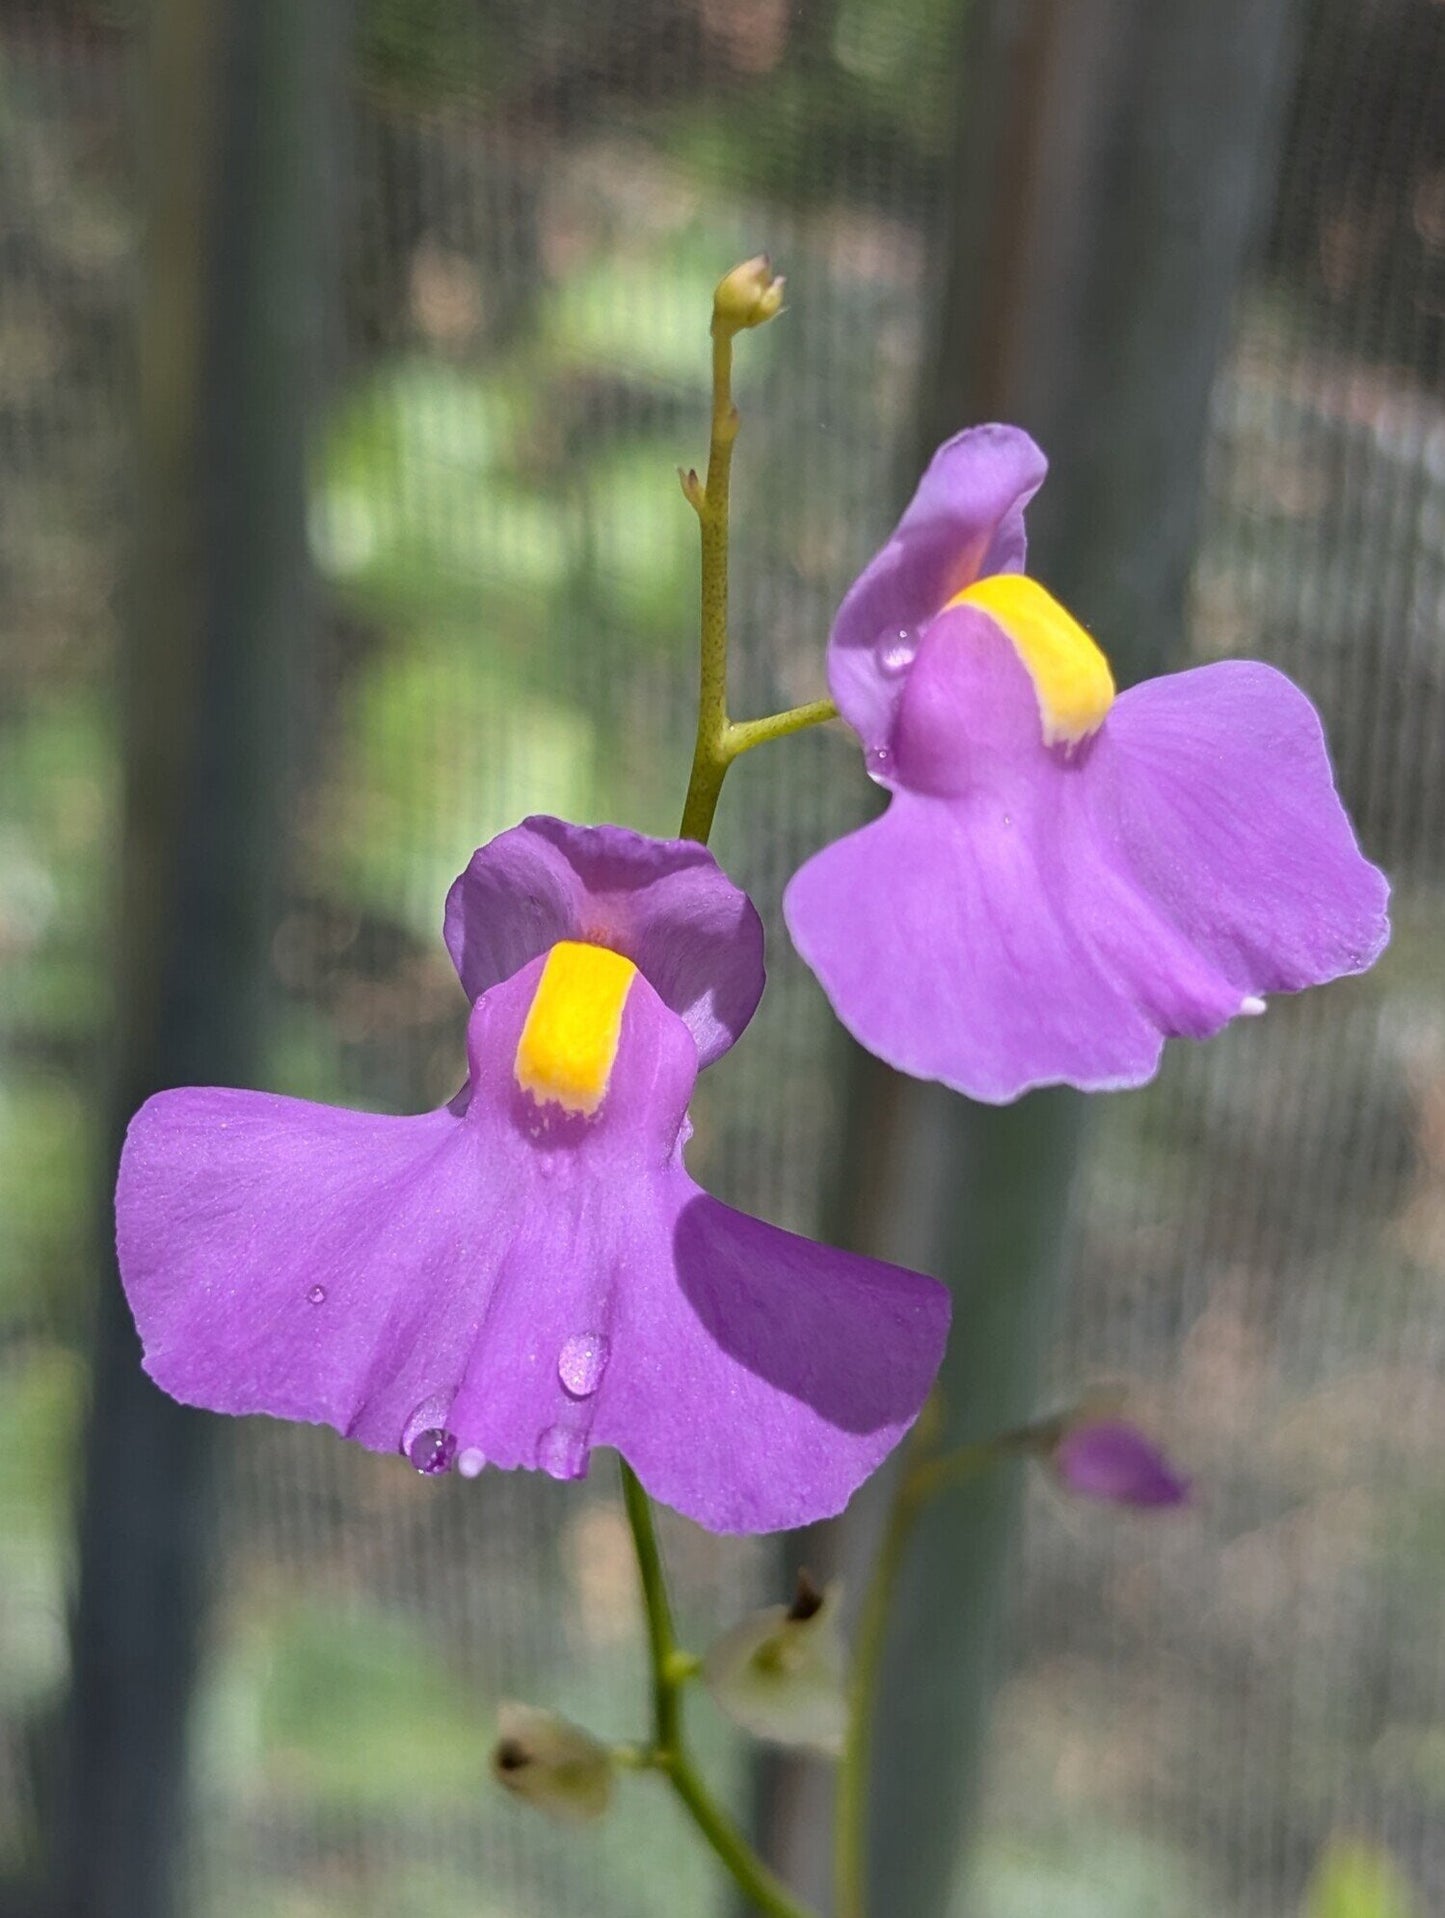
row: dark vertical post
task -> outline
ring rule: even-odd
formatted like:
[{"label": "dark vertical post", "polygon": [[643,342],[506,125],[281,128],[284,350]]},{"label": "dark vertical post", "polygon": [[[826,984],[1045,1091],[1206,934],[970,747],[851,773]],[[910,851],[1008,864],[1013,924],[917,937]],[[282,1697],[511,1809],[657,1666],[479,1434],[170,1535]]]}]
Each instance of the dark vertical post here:
[{"label": "dark vertical post", "polygon": [[[1271,167],[1292,41],[1290,0],[974,0],[963,74],[963,130],[944,296],[921,414],[920,455],[964,422],[998,416],[1029,426],[1054,458],[1050,480],[1031,514],[1031,567],[1101,638],[1124,682],[1165,665],[1178,648],[1196,525],[1210,396],[1253,223]],[[891,1634],[873,1775],[872,1909],[893,1918],[939,1918],[952,1909],[977,1807],[1020,1490],[1016,1469],[941,1497],[920,1524]],[[955,1331],[941,1381],[951,1441],[986,1437],[1033,1414],[1040,1359],[1068,1255],[1069,1199],[1083,1100],[1065,1092],[1035,1093],[1009,1109],[987,1109],[917,1086],[902,1093],[893,1153],[907,1162],[917,1140],[943,1168],[930,1197],[934,1266],[956,1292]],[[891,1237],[886,1217],[867,1234],[876,1245]]]},{"label": "dark vertical post", "polygon": [[[335,212],[332,193],[344,0],[158,0],[150,7],[139,138],[147,231],[139,311],[135,563],[121,677],[124,779],[116,911],[116,1008],[111,1105],[115,1151],[130,1113],[154,1089],[182,1083],[255,1083],[261,1068],[276,854],[282,828],[288,725],[310,621],[304,506],[305,421],[316,393]],[[183,1831],[185,1727],[208,1585],[215,1426],[163,1398],[140,1373],[138,1348],[108,1248],[100,1288],[74,1614],[72,1691],[54,1836],[56,1903],[68,1918],[162,1918],[178,1908],[173,1869]]]}]

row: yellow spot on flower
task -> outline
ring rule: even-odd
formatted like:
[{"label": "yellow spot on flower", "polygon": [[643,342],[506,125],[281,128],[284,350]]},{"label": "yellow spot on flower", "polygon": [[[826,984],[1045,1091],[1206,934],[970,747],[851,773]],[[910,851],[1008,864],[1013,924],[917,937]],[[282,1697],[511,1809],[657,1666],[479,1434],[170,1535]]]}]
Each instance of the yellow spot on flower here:
[{"label": "yellow spot on flower", "polygon": [[1045,744],[1077,743],[1100,726],[1115,698],[1115,686],[1106,657],[1089,634],[1039,583],[1023,574],[998,574],[981,579],[954,596],[948,607],[970,606],[987,614],[1008,636],[1032,679],[1041,715]]},{"label": "yellow spot on flower", "polygon": [[548,954],[517,1047],[514,1069],[518,1085],[540,1103],[555,1103],[573,1114],[595,1115],[607,1092],[619,1042],[624,1006],[637,969],[631,960],[605,947],[564,940],[553,946]]}]

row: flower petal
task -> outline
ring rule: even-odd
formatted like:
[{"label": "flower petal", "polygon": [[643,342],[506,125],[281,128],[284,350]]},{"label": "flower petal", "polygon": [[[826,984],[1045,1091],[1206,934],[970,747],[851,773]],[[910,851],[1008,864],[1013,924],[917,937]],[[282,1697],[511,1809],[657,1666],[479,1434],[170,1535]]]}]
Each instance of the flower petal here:
[{"label": "flower petal", "polygon": [[1006,1102],[1033,1085],[1062,1082],[1097,1090],[1142,1083],[1154,1074],[1164,1036],[1207,1037],[1270,991],[1295,989],[1368,966],[1387,938],[1384,878],[1360,856],[1333,786],[1317,718],[1305,697],[1272,669],[1234,662],[1151,682],[1122,696],[1098,733],[1074,750],[1045,747],[1029,677],[1003,635],[979,614],[960,608],[935,622],[917,654],[893,735],[893,797],[886,815],[811,859],[792,880],[783,903],[791,934],[844,1022],[864,1046],[897,1067],[991,1102]]},{"label": "flower petal", "polygon": [[701,1065],[709,1064],[734,1044],[755,1011],[764,983],[762,924],[745,893],[732,884],[706,849],[692,841],[656,839],[615,826],[585,827],[535,815],[478,850],[447,896],[444,927],[447,945],[470,1001],[510,976],[559,940],[574,939],[611,946],[634,961],[664,1001],[692,1030]]},{"label": "flower petal", "polygon": [[1025,553],[1023,510],[1044,479],[1048,462],[1025,431],[1005,425],[984,425],[958,433],[937,450],[891,537],[850,588],[835,618],[829,642],[829,684],[840,711],[871,753],[885,746],[901,692],[900,676],[922,630],[955,593],[981,576],[1022,570]]},{"label": "flower petal", "polygon": [[1336,791],[1320,720],[1309,700],[1281,672],[1260,663],[1231,660],[1148,681],[1121,696],[1106,725],[1113,793],[1099,793],[1094,809],[1101,837],[1112,838],[1141,891],[1247,996],[1288,991],[1369,968],[1388,944],[1388,881],[1362,854]]},{"label": "flower petal", "polygon": [[117,1196],[119,1262],[152,1377],[178,1399],[216,1409],[327,1422],[373,1449],[405,1452],[420,1469],[531,1466],[563,1478],[582,1476],[593,1444],[616,1444],[655,1494],[713,1529],[755,1531],[802,1523],[835,1512],[916,1417],[941,1356],[949,1309],[944,1289],[917,1274],[821,1248],[731,1211],[700,1193],[680,1163],[685,1110],[698,1065],[691,1034],[638,974],[631,983],[606,1096],[595,1117],[536,1102],[517,1081],[517,1044],[545,963],[539,959],[477,1001],[467,1035],[473,1095],[465,1111],[386,1119],[261,1094],[195,1089],[157,1095],[131,1122]]},{"label": "flower petal", "polygon": [[1158,1029],[1107,976],[1058,909],[1059,875],[1050,872],[1046,848],[1000,807],[980,818],[961,805],[901,791],[880,819],[817,853],[793,878],[783,899],[787,923],[800,954],[818,978],[840,1020],[867,1050],[910,1076],[941,1081],[981,1101],[1005,1104],[1032,1086],[1061,1082],[1099,1089],[1142,1083],[1155,1072],[1162,1040]]},{"label": "flower petal", "polygon": [[[121,1275],[145,1348],[145,1368],[162,1388],[183,1402],[233,1414],[259,1412],[331,1425],[374,1449],[400,1450],[411,1413],[446,1393],[475,1329],[473,1311],[495,1281],[503,1250],[524,1221],[525,1194],[494,1190],[470,1145],[466,1123],[445,1110],[414,1118],[382,1117],[253,1092],[191,1087],[154,1096],[131,1121],[116,1196]],[[417,1434],[445,1419],[424,1417]]]},{"label": "flower petal", "polygon": [[600,1408],[593,1436],[622,1450],[651,1494],[718,1532],[760,1532],[797,1526],[836,1513],[900,1440],[922,1407],[942,1357],[949,1319],[948,1294],[938,1283],[900,1268],[822,1246],[732,1210],[703,1193],[679,1172],[657,1196],[665,1235],[649,1230],[636,1236],[627,1286],[618,1288],[619,1333],[609,1396]]}]

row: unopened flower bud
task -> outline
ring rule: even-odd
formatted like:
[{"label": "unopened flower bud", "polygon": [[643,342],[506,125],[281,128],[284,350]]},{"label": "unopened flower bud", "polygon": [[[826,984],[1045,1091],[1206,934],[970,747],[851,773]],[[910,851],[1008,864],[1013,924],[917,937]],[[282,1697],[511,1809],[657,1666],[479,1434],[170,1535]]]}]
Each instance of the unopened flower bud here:
[{"label": "unopened flower bud", "polygon": [[809,1748],[832,1757],[841,1754],[846,1734],[845,1653],[838,1622],[838,1596],[835,1588],[822,1593],[803,1572],[793,1604],[770,1606],[747,1616],[715,1642],[703,1660],[702,1679],[722,1712],[754,1736],[782,1744]]},{"label": "unopened flower bud", "polygon": [[602,1816],[610,1806],[613,1784],[613,1762],[607,1748],[581,1728],[554,1713],[516,1702],[504,1702],[498,1709],[498,1738],[491,1755],[492,1774],[503,1787],[559,1823],[582,1823]]},{"label": "unopened flower bud", "polygon": [[776,316],[782,307],[784,278],[773,275],[767,255],[760,255],[731,270],[718,285],[714,292],[713,332],[730,334],[761,325]]},{"label": "unopened flower bud", "polygon": [[1161,1449],[1137,1427],[1123,1419],[1087,1418],[1065,1423],[1052,1451],[1052,1465],[1063,1487],[1078,1496],[1141,1508],[1162,1508],[1187,1502],[1190,1490],[1189,1482],[1173,1465]]}]

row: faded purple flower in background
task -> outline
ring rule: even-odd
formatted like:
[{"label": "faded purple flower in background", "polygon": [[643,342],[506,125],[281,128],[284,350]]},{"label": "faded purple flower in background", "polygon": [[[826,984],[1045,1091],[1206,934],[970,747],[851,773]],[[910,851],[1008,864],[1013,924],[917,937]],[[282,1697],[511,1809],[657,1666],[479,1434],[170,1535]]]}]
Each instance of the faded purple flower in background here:
[{"label": "faded purple flower in background", "polygon": [[448,902],[448,940],[475,1001],[468,1026],[469,1097],[418,1118],[383,1117],[254,1092],[192,1088],[158,1094],[133,1119],[121,1163],[117,1202],[119,1264],[152,1377],[177,1399],[216,1410],[325,1422],[372,1449],[403,1452],[421,1472],[526,1466],[566,1479],[584,1475],[593,1445],[616,1446],[652,1494],[716,1531],[769,1531],[837,1512],[917,1416],[942,1354],[949,1314],[945,1289],[918,1274],[816,1245],[727,1208],[701,1191],[682,1166],[687,1104],[702,1056],[715,1057],[742,1029],[763,986],[753,909],[698,846],[535,819],[479,852]]},{"label": "faded purple flower in background", "polygon": [[1008,1102],[1033,1085],[1063,1082],[1094,1090],[1139,1085],[1154,1075],[1166,1036],[1209,1037],[1235,1016],[1263,1011],[1265,997],[1368,968],[1388,940],[1386,880],[1360,854],[1334,786],[1319,720],[1307,698],[1276,670],[1249,662],[1223,662],[1148,681],[1117,696],[1104,656],[1061,606],[1024,574],[1023,509],[1044,478],[1045,459],[1024,432],[989,425],[959,435],[939,449],[894,534],[843,599],[829,643],[829,684],[890,802],[884,815],[812,857],[792,879],[784,901],[789,930],[843,1022],[865,1047],[897,1068],[991,1102]]},{"label": "faded purple flower in background", "polygon": [[1062,1485],[1077,1496],[1142,1508],[1168,1507],[1186,1503],[1190,1494],[1189,1480],[1180,1474],[1160,1448],[1133,1424],[1117,1419],[1099,1419],[1066,1426],[1052,1453],[1052,1465]]}]

